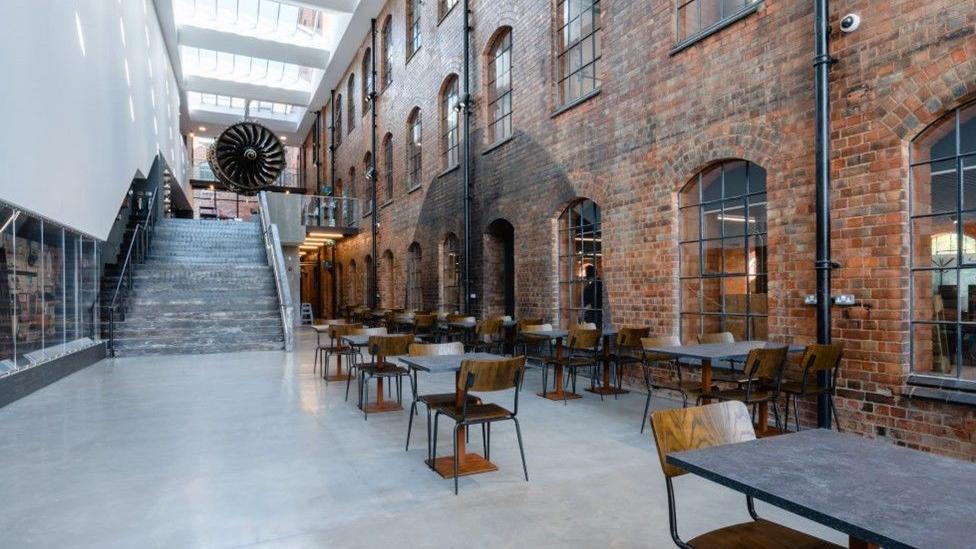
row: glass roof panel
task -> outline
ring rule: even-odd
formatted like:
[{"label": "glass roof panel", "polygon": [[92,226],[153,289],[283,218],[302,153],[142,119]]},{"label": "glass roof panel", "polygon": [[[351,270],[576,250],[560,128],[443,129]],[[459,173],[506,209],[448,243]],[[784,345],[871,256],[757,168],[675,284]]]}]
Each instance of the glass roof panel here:
[{"label": "glass roof panel", "polygon": [[314,69],[297,65],[223,52],[218,52],[195,47],[181,46],[181,54],[184,76],[200,76],[273,87],[304,91],[311,91],[313,73]]},{"label": "glass roof panel", "polygon": [[325,36],[323,30],[329,26],[330,15],[315,9],[273,0],[176,0],[175,7],[178,24],[187,24],[271,40],[321,48],[325,48]]}]

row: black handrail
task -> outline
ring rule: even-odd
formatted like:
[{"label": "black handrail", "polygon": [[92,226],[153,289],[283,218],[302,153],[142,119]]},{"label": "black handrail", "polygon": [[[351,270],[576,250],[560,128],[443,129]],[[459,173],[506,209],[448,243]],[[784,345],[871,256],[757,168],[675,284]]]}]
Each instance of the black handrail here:
[{"label": "black handrail", "polygon": [[[125,282],[125,293],[123,299],[127,298],[132,286],[132,277],[133,251],[136,251],[136,262],[143,263],[151,245],[152,233],[155,222],[155,206],[159,188],[153,191],[148,203],[146,219],[135,227],[123,264],[112,300],[109,306],[109,347],[111,356],[115,357],[115,338],[114,328],[116,312],[120,305],[124,305],[124,301],[120,304],[119,299]],[[139,247],[135,248],[138,241]]]}]

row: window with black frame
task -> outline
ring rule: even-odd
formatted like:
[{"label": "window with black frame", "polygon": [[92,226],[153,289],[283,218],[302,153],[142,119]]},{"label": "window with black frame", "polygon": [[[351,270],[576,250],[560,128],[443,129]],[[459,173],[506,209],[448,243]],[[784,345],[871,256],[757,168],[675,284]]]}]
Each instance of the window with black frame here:
[{"label": "window with black frame", "polygon": [[361,92],[362,111],[363,115],[367,114],[371,106],[370,94],[372,90],[373,82],[372,59],[371,60],[372,53],[370,48],[367,48],[363,56],[361,67],[363,78],[363,84]]},{"label": "window with black frame", "polygon": [[913,141],[910,154],[911,282],[911,325],[912,371],[917,374],[952,377],[976,382],[976,102],[948,113]]},{"label": "window with black frame", "polygon": [[692,41],[696,38],[722,26],[744,14],[749,12],[762,0],[676,0],[677,40],[679,44]]},{"label": "window with black frame", "polygon": [[560,317],[565,328],[581,323],[593,323],[601,328],[603,321],[605,287],[604,289],[602,259],[603,255],[602,240],[601,214],[599,206],[589,199],[584,199],[571,204],[560,217],[558,231],[559,267]]},{"label": "window with black frame", "polygon": [[441,306],[442,311],[455,312],[460,311],[460,275],[461,271],[460,266],[460,246],[457,238],[453,233],[449,233],[445,240],[443,250],[443,272],[442,276],[443,292],[443,302]]},{"label": "window with black frame", "polygon": [[372,156],[371,152],[367,151],[364,156],[363,163],[363,174],[365,181],[364,189],[366,193],[365,200],[366,205],[365,214],[373,211],[373,187],[375,184],[375,172],[371,176],[372,160]]},{"label": "window with black frame", "polygon": [[457,4],[459,0],[438,0],[439,8],[439,18],[445,17],[450,11]]},{"label": "window with black frame", "polygon": [[392,84],[393,70],[393,55],[392,32],[392,16],[387,16],[381,31],[381,36],[383,56],[383,75],[382,82],[384,90]]},{"label": "window with black frame", "polygon": [[488,135],[490,143],[496,143],[508,138],[512,135],[512,91],[511,70],[512,36],[511,29],[506,29],[496,38],[489,54],[488,75],[488,108],[489,128]]},{"label": "window with black frame", "polygon": [[353,74],[349,76],[347,87],[347,119],[348,117],[347,126],[347,133],[351,133],[355,126],[355,116],[356,112],[355,107],[355,75]]},{"label": "window with black frame", "polygon": [[411,190],[418,188],[421,184],[422,168],[422,136],[421,113],[420,108],[415,108],[411,114],[408,120],[407,153],[408,179],[408,189]]},{"label": "window with black frame", "polygon": [[333,146],[337,148],[341,145],[343,122],[342,95],[338,94],[335,99],[334,112],[334,126],[333,128],[334,142]]},{"label": "window with black frame", "polygon": [[714,165],[695,176],[679,194],[680,218],[679,269],[680,275],[681,333],[684,342],[694,342],[697,336],[704,333],[731,332],[737,340],[762,340],[767,338],[768,329],[767,222],[766,171],[758,165],[742,160],[731,160]]},{"label": "window with black frame", "polygon": [[392,201],[394,189],[393,178],[393,149],[392,134],[388,133],[384,136],[383,143],[384,165],[383,173],[385,192],[385,201]]},{"label": "window with black frame", "polygon": [[558,97],[560,105],[565,105],[594,92],[600,88],[599,63],[602,54],[601,31],[601,6],[599,0],[559,0],[557,4],[558,28],[558,60]]},{"label": "window with black frame", "polygon": [[418,0],[406,0],[406,57],[408,61],[421,46],[421,2]]},{"label": "window with black frame", "polygon": [[441,114],[442,136],[441,140],[443,160],[443,169],[451,168],[459,163],[459,149],[458,102],[458,79],[455,75],[451,75],[443,87],[441,98]]},{"label": "window with black frame", "polygon": [[374,304],[378,306],[379,304],[378,300],[374,301],[376,294],[376,289],[374,286],[374,280],[372,276],[373,268],[373,260],[371,255],[366,255],[364,262],[363,283],[361,287],[365,288],[364,299],[364,304],[369,305]]},{"label": "window with black frame", "polygon": [[407,293],[406,300],[406,308],[416,311],[424,309],[422,282],[422,251],[419,243],[413,242],[408,249],[407,280],[406,289]]}]

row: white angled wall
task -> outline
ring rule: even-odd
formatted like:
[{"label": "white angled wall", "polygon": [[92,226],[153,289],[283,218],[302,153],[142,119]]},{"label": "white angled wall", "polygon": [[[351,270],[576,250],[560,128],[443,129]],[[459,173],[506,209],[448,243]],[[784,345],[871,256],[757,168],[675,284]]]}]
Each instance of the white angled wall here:
[{"label": "white angled wall", "polygon": [[177,180],[184,184],[186,154],[179,131],[179,93],[151,0],[0,0],[0,199],[26,209],[98,238],[106,238],[132,178],[138,173],[147,174],[157,152],[162,154]]}]

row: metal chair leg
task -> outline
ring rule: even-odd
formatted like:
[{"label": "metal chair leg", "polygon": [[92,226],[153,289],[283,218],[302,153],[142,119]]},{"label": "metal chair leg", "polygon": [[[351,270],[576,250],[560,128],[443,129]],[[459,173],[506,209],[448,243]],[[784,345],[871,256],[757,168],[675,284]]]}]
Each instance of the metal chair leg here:
[{"label": "metal chair leg", "polygon": [[652,395],[652,389],[648,383],[647,391],[647,395],[644,408],[644,411],[641,424],[641,428],[640,432],[643,433],[645,429],[646,423],[648,418]]},{"label": "metal chair leg", "polygon": [[491,425],[490,421],[487,425],[487,432],[486,439],[487,441],[485,447],[485,456],[486,460],[490,460],[490,449],[491,429]]},{"label": "metal chair leg", "polygon": [[829,395],[828,401],[832,414],[833,415],[838,432],[842,432],[842,430],[839,422],[839,418],[834,400],[833,395]]},{"label": "metal chair leg", "polygon": [[369,399],[368,394],[369,377],[366,377],[365,373],[361,375],[361,407],[364,414],[364,420],[368,420],[368,405]]},{"label": "metal chair leg", "polygon": [[430,465],[431,469],[435,469],[436,454],[437,440],[438,422],[440,413],[439,412],[434,415],[433,430],[429,436],[433,437],[432,438],[432,443],[430,457]]},{"label": "metal chair leg", "polygon": [[[453,446],[454,451],[453,460],[454,486],[455,495],[459,494],[458,493],[459,462],[458,452],[457,439],[457,432],[460,426],[459,424],[454,427]],[[466,433],[468,431],[466,428]]]},{"label": "metal chair leg", "polygon": [[405,451],[409,452],[409,444],[411,435],[413,418],[414,418],[414,413],[416,409],[417,404],[415,399],[411,405],[408,421],[408,429],[405,448]]},{"label": "metal chair leg", "polygon": [[515,424],[517,436],[523,468],[524,473],[526,481],[529,481],[528,476],[524,450],[520,428],[520,425],[517,418],[512,417],[513,421]]}]

